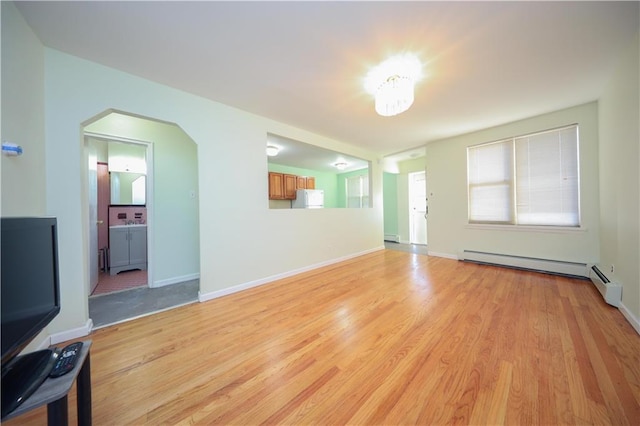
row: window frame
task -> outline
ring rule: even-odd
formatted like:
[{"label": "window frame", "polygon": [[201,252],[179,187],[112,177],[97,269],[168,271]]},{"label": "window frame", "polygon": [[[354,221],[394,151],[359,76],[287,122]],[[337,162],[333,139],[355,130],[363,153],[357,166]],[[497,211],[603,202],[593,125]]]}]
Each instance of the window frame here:
[{"label": "window frame", "polygon": [[[466,147],[467,161],[467,226],[473,228],[482,228],[487,229],[496,228],[511,229],[518,228],[522,230],[546,229],[562,231],[583,230],[582,222],[581,205],[580,138],[579,125],[576,123],[558,127],[500,139],[492,141],[469,146]],[[577,225],[557,224],[518,224],[518,203],[517,160],[516,156],[517,140],[524,138],[530,138],[547,133],[558,132],[569,129],[575,129],[575,152],[577,200],[577,221]],[[510,180],[506,182],[509,187],[510,193],[508,220],[504,221],[494,220],[472,220],[472,188],[483,185],[471,181],[471,151],[478,148],[508,142],[511,146],[510,171]]]}]

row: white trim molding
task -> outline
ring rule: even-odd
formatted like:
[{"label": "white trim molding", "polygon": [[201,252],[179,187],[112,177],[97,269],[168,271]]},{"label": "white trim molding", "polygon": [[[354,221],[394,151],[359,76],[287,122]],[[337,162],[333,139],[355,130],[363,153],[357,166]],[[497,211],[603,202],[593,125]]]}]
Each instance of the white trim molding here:
[{"label": "white trim molding", "polygon": [[50,340],[49,345],[51,345],[66,341],[80,337],[86,336],[90,334],[93,328],[93,323],[91,319],[88,319],[84,326],[73,329],[66,330],[58,333],[51,334],[49,337]]},{"label": "white trim molding", "polygon": [[640,336],[640,319],[634,316],[632,312],[622,303],[621,302],[618,308],[625,318],[631,325]]},{"label": "white trim molding", "polygon": [[360,256],[385,249],[384,245],[372,249],[338,258],[297,269],[283,273],[270,276],[265,278],[244,283],[234,286],[208,293],[203,293],[199,292],[198,299],[200,302],[204,302],[232,294],[269,283],[277,280],[282,279],[302,273],[351,259]]},{"label": "white trim molding", "polygon": [[192,274],[184,275],[167,279],[155,281],[153,283],[150,287],[152,288],[156,288],[165,286],[184,282],[189,281],[196,280],[200,278],[200,273],[194,273]]}]

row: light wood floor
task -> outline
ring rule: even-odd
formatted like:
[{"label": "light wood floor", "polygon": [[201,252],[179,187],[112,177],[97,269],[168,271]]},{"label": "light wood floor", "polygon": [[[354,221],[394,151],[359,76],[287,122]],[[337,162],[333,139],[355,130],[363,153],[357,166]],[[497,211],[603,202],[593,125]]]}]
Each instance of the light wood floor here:
[{"label": "light wood floor", "polygon": [[[588,281],[466,263],[390,250],[385,250],[205,303],[196,304],[99,330],[92,337],[93,424],[98,425],[150,424],[320,424],[325,425],[476,424],[637,424],[640,420],[640,338],[617,309],[608,306]],[[45,424],[45,408],[5,424]],[[75,404],[75,389],[69,403]],[[75,421],[73,407],[69,419]]]}]

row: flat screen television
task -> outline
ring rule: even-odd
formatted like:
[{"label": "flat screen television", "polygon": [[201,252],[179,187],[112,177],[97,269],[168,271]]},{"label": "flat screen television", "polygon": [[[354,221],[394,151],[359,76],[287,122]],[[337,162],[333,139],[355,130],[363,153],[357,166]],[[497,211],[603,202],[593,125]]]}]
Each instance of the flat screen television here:
[{"label": "flat screen television", "polygon": [[[20,218],[2,218],[0,222],[1,325],[2,379],[2,417],[26,398],[28,393],[34,391],[46,377],[52,365],[52,350],[39,351],[29,356],[17,356],[52,320],[60,312],[60,291],[58,266],[57,219],[50,217],[22,217]],[[12,397],[15,401],[8,401]]]}]

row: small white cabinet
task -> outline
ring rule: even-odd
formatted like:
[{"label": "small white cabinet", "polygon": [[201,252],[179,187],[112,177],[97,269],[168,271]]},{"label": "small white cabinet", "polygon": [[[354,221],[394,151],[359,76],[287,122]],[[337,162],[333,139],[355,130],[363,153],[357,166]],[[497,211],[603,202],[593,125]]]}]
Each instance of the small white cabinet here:
[{"label": "small white cabinet", "polygon": [[115,275],[119,272],[127,270],[136,269],[147,270],[147,230],[146,226],[140,226],[132,225],[130,226],[118,226],[110,227],[109,241],[110,247],[110,275]]}]

